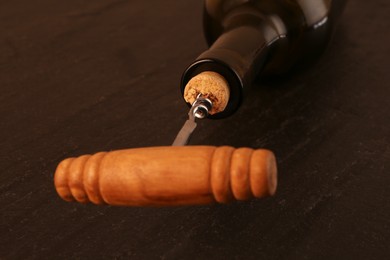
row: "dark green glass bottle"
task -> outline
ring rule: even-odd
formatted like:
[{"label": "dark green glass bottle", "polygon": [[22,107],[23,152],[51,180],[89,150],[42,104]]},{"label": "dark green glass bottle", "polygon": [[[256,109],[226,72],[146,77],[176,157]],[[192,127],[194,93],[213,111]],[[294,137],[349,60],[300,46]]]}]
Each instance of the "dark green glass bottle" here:
[{"label": "dark green glass bottle", "polygon": [[214,118],[224,118],[235,112],[241,104],[243,97],[257,77],[280,75],[289,71],[295,67],[302,67],[316,60],[325,48],[330,39],[336,22],[342,11],[346,1],[342,0],[206,0],[204,6],[204,32],[210,48],[204,52],[187,68],[182,77],[181,88],[182,92],[190,79],[200,73],[206,71],[214,71],[223,76],[229,84],[230,96],[228,104],[224,111],[209,117]]}]

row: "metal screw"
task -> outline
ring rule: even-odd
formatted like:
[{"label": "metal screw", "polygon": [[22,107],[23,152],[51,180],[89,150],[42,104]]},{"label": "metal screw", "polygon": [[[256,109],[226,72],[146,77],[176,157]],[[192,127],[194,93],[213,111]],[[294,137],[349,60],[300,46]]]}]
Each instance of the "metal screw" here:
[{"label": "metal screw", "polygon": [[207,98],[203,97],[202,94],[199,94],[196,99],[192,105],[191,111],[190,111],[194,117],[201,119],[205,118],[209,115],[209,111],[211,110],[213,105],[211,101]]}]

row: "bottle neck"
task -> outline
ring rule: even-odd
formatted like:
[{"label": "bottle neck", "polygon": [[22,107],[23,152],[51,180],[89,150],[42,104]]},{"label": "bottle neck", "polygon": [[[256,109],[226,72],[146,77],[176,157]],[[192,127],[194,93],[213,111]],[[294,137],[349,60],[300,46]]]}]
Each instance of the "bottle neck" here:
[{"label": "bottle neck", "polygon": [[221,35],[208,50],[202,53],[198,58],[198,60],[213,60],[224,63],[232,69],[241,82],[244,92],[249,84],[250,86],[256,76],[262,69],[267,56],[268,50],[266,39],[263,34],[259,29],[252,26],[243,25],[229,30]]},{"label": "bottle neck", "polygon": [[183,75],[182,82],[182,92],[190,79],[200,73],[206,71],[213,71],[218,73],[225,78],[229,85],[231,97],[226,108],[223,112],[216,114],[213,118],[223,118],[235,112],[239,106],[243,97],[252,83],[254,79],[263,67],[269,50],[267,41],[260,29],[250,25],[242,25],[228,30],[221,35],[212,45],[209,49],[202,53],[193,64],[190,65]]}]

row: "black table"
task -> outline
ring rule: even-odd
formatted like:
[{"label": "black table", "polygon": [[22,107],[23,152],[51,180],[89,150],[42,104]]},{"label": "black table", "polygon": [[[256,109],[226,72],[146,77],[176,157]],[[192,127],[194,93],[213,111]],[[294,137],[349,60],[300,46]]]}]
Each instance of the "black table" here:
[{"label": "black table", "polygon": [[350,1],[331,44],[319,62],[308,70],[276,82],[259,82],[238,112],[230,118],[216,121],[202,120],[190,144],[246,146],[257,148],[264,147],[275,151],[279,164],[279,185],[277,194],[271,198],[227,205],[195,206],[168,208],[127,208],[66,203],[59,198],[54,190],[53,175],[56,166],[63,158],[105,150],[170,144],[186,118],[187,108],[180,96],[179,81],[184,68],[207,47],[203,38],[201,23],[202,1],[122,1],[1,1],[0,6],[0,123],[1,142],[0,207],[0,259],[116,258],[147,259],[151,258],[200,259],[216,258],[313,259],[388,259],[390,255],[390,106],[390,73],[389,0]]}]

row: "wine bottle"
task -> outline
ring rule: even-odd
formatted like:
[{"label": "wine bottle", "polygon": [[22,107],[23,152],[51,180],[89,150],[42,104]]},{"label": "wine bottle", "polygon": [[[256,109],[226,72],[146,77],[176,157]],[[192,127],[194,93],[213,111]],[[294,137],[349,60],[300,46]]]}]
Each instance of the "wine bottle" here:
[{"label": "wine bottle", "polygon": [[[181,91],[186,101],[190,103],[200,94],[208,97],[219,106],[209,118],[224,118],[234,113],[239,107],[245,95],[258,77],[281,75],[296,67],[303,67],[317,59],[325,48],[331,37],[335,24],[345,5],[346,0],[206,0],[204,6],[204,30],[209,49],[202,53],[183,73],[181,84]],[[226,99],[221,105],[221,99]]]}]

